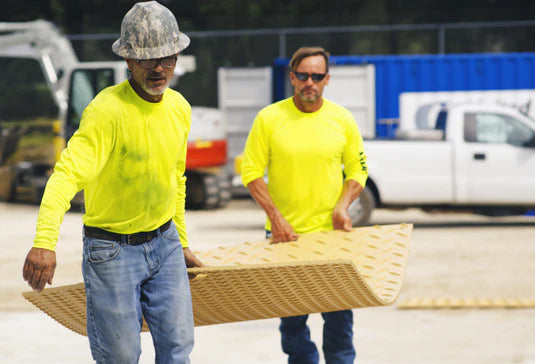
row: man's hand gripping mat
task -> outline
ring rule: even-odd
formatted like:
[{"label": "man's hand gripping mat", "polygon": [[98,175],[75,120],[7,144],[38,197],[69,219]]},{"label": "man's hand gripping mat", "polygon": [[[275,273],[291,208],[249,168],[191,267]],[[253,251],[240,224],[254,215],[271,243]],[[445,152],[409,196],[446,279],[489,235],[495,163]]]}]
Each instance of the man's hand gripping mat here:
[{"label": "man's hand gripping mat", "polygon": [[[280,317],[393,304],[399,295],[407,262],[412,225],[408,224],[358,227],[349,232],[339,230],[304,234],[295,242],[272,244],[267,240],[254,243],[247,242],[242,244],[195,253],[208,267],[187,269],[189,273],[196,276],[190,280],[195,326]],[[86,335],[85,287],[81,284],[46,289],[41,293],[25,292],[24,297],[64,326],[82,335]],[[149,330],[144,324],[143,331]]]}]

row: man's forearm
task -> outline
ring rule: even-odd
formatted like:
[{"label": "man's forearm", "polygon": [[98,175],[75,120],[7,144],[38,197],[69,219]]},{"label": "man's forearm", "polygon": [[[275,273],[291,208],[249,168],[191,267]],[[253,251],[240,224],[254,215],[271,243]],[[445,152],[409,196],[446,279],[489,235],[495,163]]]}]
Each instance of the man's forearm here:
[{"label": "man's forearm", "polygon": [[270,220],[273,221],[280,213],[273,201],[270,195],[266,184],[262,178],[258,178],[248,183],[247,187],[255,201],[261,206]]},{"label": "man's forearm", "polygon": [[341,194],[336,205],[336,208],[341,208],[347,210],[353,201],[357,199],[364,188],[357,182],[355,180],[349,179],[344,182],[343,189]]},{"label": "man's forearm", "polygon": [[259,178],[249,183],[247,187],[255,200],[264,210],[271,223],[271,230],[273,234],[272,239],[272,243],[292,241],[296,240],[298,237],[293,228],[285,219],[275,205],[270,195],[266,184],[262,178]]}]

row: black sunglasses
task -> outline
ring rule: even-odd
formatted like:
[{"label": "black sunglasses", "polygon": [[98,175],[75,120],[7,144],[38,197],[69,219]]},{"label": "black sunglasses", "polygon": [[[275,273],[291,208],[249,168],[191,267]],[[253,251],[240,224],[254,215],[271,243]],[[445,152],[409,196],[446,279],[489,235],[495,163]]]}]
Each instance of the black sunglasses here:
[{"label": "black sunglasses", "polygon": [[328,73],[314,73],[308,74],[310,73],[293,71],[292,72],[296,77],[299,81],[307,81],[309,77],[311,77],[313,82],[318,82],[324,79],[327,74]]},{"label": "black sunglasses", "polygon": [[175,66],[177,60],[177,56],[171,56],[167,57],[156,59],[136,60],[140,67],[144,69],[152,69],[156,67],[158,63],[164,68],[168,68],[167,69],[171,68]]}]

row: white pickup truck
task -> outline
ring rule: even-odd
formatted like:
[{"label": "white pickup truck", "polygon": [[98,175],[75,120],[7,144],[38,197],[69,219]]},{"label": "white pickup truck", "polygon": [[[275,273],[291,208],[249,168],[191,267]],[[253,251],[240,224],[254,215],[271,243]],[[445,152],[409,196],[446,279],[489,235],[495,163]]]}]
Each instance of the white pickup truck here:
[{"label": "white pickup truck", "polygon": [[364,146],[368,157],[369,177],[366,187],[361,196],[351,207],[350,212],[354,225],[366,224],[374,208],[402,208],[417,207],[429,211],[465,211],[491,216],[524,214],[535,207],[535,121],[515,109],[496,105],[459,104],[455,105],[440,105],[429,121],[414,123],[420,129],[408,130],[399,130],[396,140],[365,140]]}]

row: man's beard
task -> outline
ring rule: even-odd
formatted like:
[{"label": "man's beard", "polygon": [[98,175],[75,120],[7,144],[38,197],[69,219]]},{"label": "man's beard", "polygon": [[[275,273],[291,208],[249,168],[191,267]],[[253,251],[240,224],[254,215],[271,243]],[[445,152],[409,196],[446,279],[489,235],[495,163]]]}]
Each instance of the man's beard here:
[{"label": "man's beard", "polygon": [[146,85],[148,84],[144,83],[142,86],[143,90],[148,94],[152,96],[158,96],[163,95],[163,94],[168,87],[170,82],[167,82],[165,85],[151,88]]},{"label": "man's beard", "polygon": [[150,78],[153,77],[160,77],[164,79],[165,75],[155,73],[150,75],[149,76],[142,85],[143,90],[148,94],[152,96],[158,96],[162,95],[169,86],[171,80],[166,80],[166,82],[164,85],[158,86],[149,87],[148,83]]},{"label": "man's beard", "polygon": [[306,102],[311,103],[316,101],[319,97],[320,96],[315,90],[311,89],[312,92],[313,90],[313,94],[310,96],[305,95],[304,91],[306,90],[304,89],[303,89],[298,93],[300,98],[303,102]]}]

